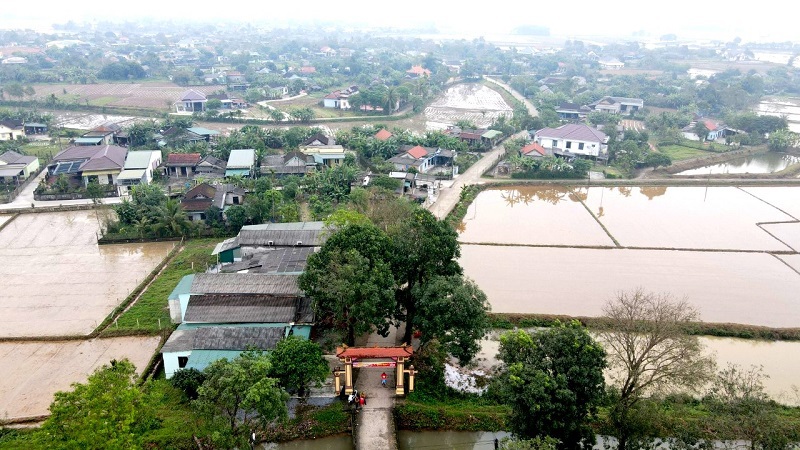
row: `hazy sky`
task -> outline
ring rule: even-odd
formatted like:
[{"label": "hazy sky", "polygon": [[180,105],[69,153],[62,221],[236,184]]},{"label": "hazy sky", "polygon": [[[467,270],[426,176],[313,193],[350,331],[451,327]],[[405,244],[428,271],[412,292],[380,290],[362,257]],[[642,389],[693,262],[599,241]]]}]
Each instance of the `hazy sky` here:
[{"label": "hazy sky", "polygon": [[641,30],[655,37],[667,33],[702,35],[727,40],[739,35],[746,40],[800,41],[800,27],[796,26],[800,3],[794,1],[774,0],[747,1],[737,0],[670,0],[666,1],[618,0],[583,0],[555,1],[495,0],[483,3],[465,1],[409,0],[394,2],[355,0],[254,1],[222,2],[175,0],[143,0],[120,2],[104,0],[39,0],[34,8],[6,8],[0,22],[0,28],[31,27],[36,22],[46,25],[74,20],[110,19],[115,20],[146,18],[216,20],[271,21],[325,21],[358,22],[378,26],[411,27],[417,24],[433,24],[440,30],[472,34],[476,36],[508,32],[517,26],[526,24],[548,26],[554,35],[573,36],[605,35],[622,36]]}]

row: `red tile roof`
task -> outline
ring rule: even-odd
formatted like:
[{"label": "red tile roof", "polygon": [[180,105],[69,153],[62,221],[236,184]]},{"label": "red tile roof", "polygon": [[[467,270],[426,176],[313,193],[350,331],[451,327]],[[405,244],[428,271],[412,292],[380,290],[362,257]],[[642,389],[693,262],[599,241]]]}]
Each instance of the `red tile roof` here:
[{"label": "red tile roof", "polygon": [[719,124],[709,119],[705,119],[703,122],[706,127],[709,131],[714,131],[719,128]]},{"label": "red tile roof", "polygon": [[304,66],[299,69],[299,71],[302,73],[308,74],[309,73],[315,73],[316,71],[315,67],[311,66]]},{"label": "red tile roof", "polygon": [[201,159],[201,153],[169,153],[167,160],[167,164],[179,164],[184,165],[197,164]]},{"label": "red tile roof", "polygon": [[407,151],[407,154],[415,158],[416,159],[420,159],[428,155],[428,151],[423,147],[419,146],[416,146]]},{"label": "red tile roof", "polygon": [[525,146],[520,149],[522,150],[520,150],[522,154],[527,155],[530,153],[535,151],[543,156],[546,154],[546,150],[539,144],[537,143],[533,143]]},{"label": "red tile roof", "polygon": [[410,357],[413,353],[413,348],[410,346],[406,346],[402,347],[383,347],[361,348],[354,347],[350,348],[346,348],[338,347],[336,353],[337,357],[342,358],[360,359],[383,358]]},{"label": "red tile roof", "polygon": [[374,137],[379,140],[384,141],[392,137],[392,133],[385,129],[381,129],[376,133]]},{"label": "red tile roof", "polygon": [[420,75],[430,75],[431,71],[425,68],[424,68],[420,65],[416,65],[411,67],[411,69],[407,70],[407,73],[411,74]]}]

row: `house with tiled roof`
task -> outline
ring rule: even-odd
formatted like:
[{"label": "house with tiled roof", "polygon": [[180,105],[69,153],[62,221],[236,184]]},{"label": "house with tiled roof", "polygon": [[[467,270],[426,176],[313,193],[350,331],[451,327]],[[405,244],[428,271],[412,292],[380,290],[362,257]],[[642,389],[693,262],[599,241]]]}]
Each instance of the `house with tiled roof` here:
[{"label": "house with tiled roof", "polygon": [[412,78],[429,77],[431,74],[431,70],[427,69],[420,65],[414,65],[408,70],[406,72],[408,78]]},{"label": "house with tiled roof", "polygon": [[203,93],[193,89],[188,89],[181,97],[179,101],[175,103],[176,112],[181,113],[186,113],[203,112],[206,108],[206,104],[208,100],[207,96]]},{"label": "house with tiled roof", "polygon": [[323,107],[327,108],[344,109],[350,109],[349,97],[358,93],[358,87],[354,85],[346,89],[334,91],[324,97],[323,102]]},{"label": "house with tiled roof", "polygon": [[51,161],[47,168],[49,177],[63,175],[80,179],[85,186],[90,182],[96,182],[102,185],[111,185],[115,184],[117,177],[123,168],[128,150],[122,147],[110,145],[102,146],[71,146],[58,153]]},{"label": "house with tiled roof", "polygon": [[586,105],[579,105],[575,103],[563,102],[555,109],[560,119],[565,120],[580,120],[588,116],[588,115],[593,109]]},{"label": "house with tiled roof", "polygon": [[547,156],[552,156],[552,151],[548,152],[548,150],[538,143],[534,142],[523,146],[520,150],[520,155],[528,157],[537,158]]},{"label": "house with tiled roof", "polygon": [[313,156],[305,154],[301,152],[292,152],[282,155],[270,155],[266,156],[262,159],[262,163],[260,167],[262,175],[267,175],[279,177],[283,177],[291,175],[304,176],[310,171],[314,170],[316,166]]},{"label": "house with tiled roof", "polygon": [[607,96],[589,105],[591,107],[596,111],[605,112],[616,114],[628,114],[636,112],[643,108],[643,100],[638,98],[617,97]]},{"label": "house with tiled roof", "polygon": [[195,173],[201,174],[205,177],[223,177],[227,166],[227,162],[211,155],[207,155],[200,160],[195,167]]},{"label": "house with tiled roof", "polygon": [[122,132],[122,127],[115,123],[107,122],[87,132],[80,137],[75,139],[74,143],[77,145],[111,145],[116,143],[116,136]]},{"label": "house with tiled roof", "polygon": [[165,175],[171,177],[178,177],[185,178],[193,176],[195,174],[197,164],[201,161],[202,157],[200,153],[170,153],[167,157],[165,164]]},{"label": "house with tiled roof", "polygon": [[0,121],[0,141],[4,141],[15,140],[25,137],[25,127],[21,121],[9,120]]},{"label": "house with tiled roof", "polygon": [[213,205],[223,211],[231,206],[243,204],[245,193],[243,189],[231,184],[217,184],[213,185],[206,183],[200,183],[185,193],[181,201],[181,206],[192,221],[206,220],[205,211]]},{"label": "house with tiled roof", "polygon": [[587,156],[602,159],[607,157],[607,152],[608,136],[599,130],[583,124],[568,124],[555,128],[545,128],[535,132],[533,139],[536,143],[547,149],[549,149],[556,155],[571,157],[576,156]]},{"label": "house with tiled roof", "polygon": [[7,183],[15,183],[20,182],[26,179],[36,172],[40,167],[38,158],[34,156],[23,155],[13,151],[8,151],[0,155],[0,179]]},{"label": "house with tiled roof", "polygon": [[322,133],[317,133],[310,137],[301,143],[301,146],[322,146],[335,145],[335,139]]},{"label": "house with tiled roof", "polygon": [[381,141],[385,141],[392,137],[392,133],[387,130],[387,129],[384,128],[380,130],[374,135],[374,138]]},{"label": "house with tiled roof", "polygon": [[394,165],[396,170],[401,171],[407,171],[412,168],[421,173],[426,173],[437,166],[452,166],[456,152],[452,150],[443,149],[439,147],[402,146],[399,153],[395,156],[387,160]]}]

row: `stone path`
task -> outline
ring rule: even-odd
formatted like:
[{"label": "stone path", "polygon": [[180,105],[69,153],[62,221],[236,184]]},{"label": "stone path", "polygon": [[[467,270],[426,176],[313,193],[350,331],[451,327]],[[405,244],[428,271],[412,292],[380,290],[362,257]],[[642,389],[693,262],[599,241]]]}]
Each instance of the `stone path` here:
[{"label": "stone path", "polygon": [[[388,376],[387,387],[381,387],[381,369],[360,369],[355,384],[357,390],[366,394],[366,405],[357,415],[355,439],[357,449],[380,449],[393,450],[397,448],[396,430],[392,414],[395,398],[395,370],[385,370]],[[392,328],[389,335],[385,338],[375,333],[371,334],[363,344],[359,342],[360,346],[371,347],[375,346],[382,347],[398,346],[401,335],[396,328]]]}]

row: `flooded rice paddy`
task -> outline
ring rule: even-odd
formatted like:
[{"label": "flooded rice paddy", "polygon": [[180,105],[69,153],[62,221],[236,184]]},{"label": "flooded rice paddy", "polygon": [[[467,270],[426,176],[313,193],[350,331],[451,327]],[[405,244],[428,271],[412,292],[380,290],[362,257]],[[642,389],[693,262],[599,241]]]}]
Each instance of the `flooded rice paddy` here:
[{"label": "flooded rice paddy", "polygon": [[706,175],[729,174],[757,174],[774,173],[782,171],[791,165],[800,163],[800,157],[783,153],[775,152],[766,152],[735,159],[721,163],[683,171],[675,175]]},{"label": "flooded rice paddy", "polygon": [[[493,312],[555,314],[578,316],[599,316],[604,303],[620,291],[641,287],[653,291],[667,291],[680,298],[686,296],[698,309],[705,322],[734,323],[774,327],[797,327],[800,322],[800,276],[793,268],[798,266],[794,245],[800,238],[794,211],[800,208],[800,187],[745,188],[721,187],[712,188],[690,187],[577,188],[567,192],[551,188],[524,187],[487,190],[481,193],[467,212],[461,228],[462,255],[460,260],[466,275],[474,279],[487,295]],[[590,248],[603,230],[600,224],[625,248]],[[506,200],[518,196],[527,200],[510,204]],[[762,222],[787,222],[776,224],[756,225]],[[565,244],[576,246],[572,248],[559,247]]]},{"label": "flooded rice paddy", "polygon": [[0,292],[0,337],[58,336],[88,334],[124,299],[167,254],[174,245],[170,242],[98,246],[96,234],[100,226],[93,211],[70,212],[26,214],[17,217],[0,232],[0,274],[3,280]]},{"label": "flooded rice paddy", "polygon": [[87,376],[97,368],[114,359],[128,358],[136,367],[139,372],[144,369],[158,346],[160,338],[156,337],[128,337],[56,342],[0,342],[0,417],[4,420],[39,416],[48,414],[48,409],[55,392],[68,390],[73,382],[85,382]]},{"label": "flooded rice paddy", "polygon": [[[699,337],[700,342],[706,354],[715,358],[718,369],[723,369],[729,364],[735,364],[743,368],[748,368],[754,365],[762,367],[762,374],[766,377],[763,381],[766,393],[772,398],[784,404],[800,406],[800,397],[796,391],[800,384],[800,358],[792,357],[800,352],[800,342],[788,342],[782,341],[774,342],[744,339],[708,337]],[[499,337],[501,332],[495,331],[481,341],[481,350],[476,357],[479,367],[485,371],[490,372],[498,366],[497,354],[499,350]]]}]

